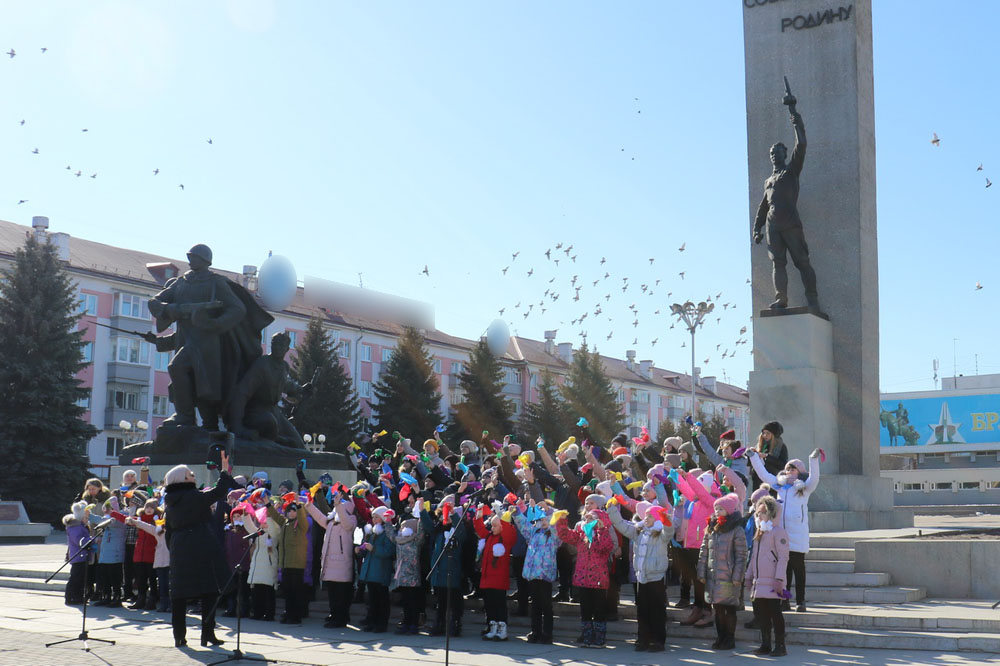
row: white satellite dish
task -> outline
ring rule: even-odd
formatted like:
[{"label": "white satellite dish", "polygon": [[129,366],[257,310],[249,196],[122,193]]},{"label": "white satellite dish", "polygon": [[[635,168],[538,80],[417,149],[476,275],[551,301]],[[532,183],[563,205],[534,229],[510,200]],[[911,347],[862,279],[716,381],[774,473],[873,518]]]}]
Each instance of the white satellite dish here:
[{"label": "white satellite dish", "polygon": [[290,260],[282,255],[272,255],[265,260],[259,269],[257,293],[268,310],[283,310],[291,304],[297,290],[297,280],[295,270]]},{"label": "white satellite dish", "polygon": [[500,357],[506,354],[509,343],[510,332],[506,323],[500,319],[496,319],[489,326],[486,333],[486,339],[488,348],[491,354],[496,357]]}]

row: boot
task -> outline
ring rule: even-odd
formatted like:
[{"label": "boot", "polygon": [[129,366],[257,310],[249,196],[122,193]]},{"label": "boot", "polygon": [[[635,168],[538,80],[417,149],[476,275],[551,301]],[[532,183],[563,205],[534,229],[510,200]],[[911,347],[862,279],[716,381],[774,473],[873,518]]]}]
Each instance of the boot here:
[{"label": "boot", "polygon": [[135,602],[129,605],[127,609],[134,610],[141,610],[145,607],[146,603],[146,594],[140,594],[135,601]]},{"label": "boot", "polygon": [[490,621],[488,630],[483,634],[483,640],[492,640],[496,638],[498,629],[498,623],[495,621]]},{"label": "boot", "polygon": [[774,649],[771,651],[770,656],[773,657],[779,657],[788,655],[786,650],[784,637],[782,635],[781,639],[776,637]]},{"label": "boot", "polygon": [[594,624],[592,621],[581,621],[581,633],[575,642],[580,645],[587,646],[591,645],[593,640]]},{"label": "boot", "polygon": [[698,628],[705,628],[713,625],[714,621],[713,612],[711,608],[703,608],[700,612],[701,614],[699,619],[692,625]]},{"label": "boot", "polygon": [[504,641],[508,640],[507,627],[507,622],[497,622],[497,629],[493,640]]},{"label": "boot", "polygon": [[175,628],[173,633],[175,641],[175,647],[183,647],[187,645],[186,640],[186,627],[179,628],[179,630]]},{"label": "boot", "polygon": [[110,608],[120,608],[122,604],[121,591],[119,590],[114,590],[111,594],[110,598],[105,605]]},{"label": "boot", "polygon": [[451,636],[456,638],[461,637],[462,631],[462,625],[461,620],[455,619],[452,623],[452,627]]},{"label": "boot", "polygon": [[96,595],[96,597],[89,602],[89,605],[93,607],[100,607],[107,606],[110,602],[110,594],[104,594],[100,593]]},{"label": "boot", "polygon": [[592,645],[596,647],[604,647],[606,643],[606,632],[607,622],[593,622],[593,640]]},{"label": "boot", "polygon": [[692,625],[700,619],[702,614],[700,609],[697,607],[693,607],[687,617],[679,623],[683,626],[688,626]]},{"label": "boot", "polygon": [[714,622],[716,630],[717,636],[716,640],[712,643],[711,648],[717,650],[722,648],[725,636],[723,625],[719,617],[716,617]]},{"label": "boot", "polygon": [[215,626],[214,615],[210,622],[202,624],[201,635],[201,645],[206,648],[209,644],[216,646],[224,644],[224,641],[215,636]]}]

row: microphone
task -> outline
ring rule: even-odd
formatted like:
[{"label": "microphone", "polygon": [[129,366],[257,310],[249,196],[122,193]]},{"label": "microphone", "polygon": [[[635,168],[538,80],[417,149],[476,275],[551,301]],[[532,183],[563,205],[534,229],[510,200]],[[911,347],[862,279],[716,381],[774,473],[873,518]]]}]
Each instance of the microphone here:
[{"label": "microphone", "polygon": [[253,533],[250,533],[243,537],[243,540],[255,540],[266,533],[263,531],[258,531]]},{"label": "microphone", "polygon": [[114,522],[115,522],[115,518],[107,518],[95,526],[94,527],[95,531],[97,530],[101,530],[106,528]]}]

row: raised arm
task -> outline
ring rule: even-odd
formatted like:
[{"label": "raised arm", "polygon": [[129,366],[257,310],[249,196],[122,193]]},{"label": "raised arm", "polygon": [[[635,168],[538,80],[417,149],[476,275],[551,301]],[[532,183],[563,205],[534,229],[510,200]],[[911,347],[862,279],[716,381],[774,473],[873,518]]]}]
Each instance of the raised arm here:
[{"label": "raised arm", "polygon": [[697,437],[692,441],[701,454],[708,458],[713,467],[723,464],[722,456],[713,448],[711,446],[707,438],[702,432],[698,431]]},{"label": "raised arm", "polygon": [[800,113],[791,109],[790,114],[795,134],[795,142],[789,163],[789,168],[798,176],[801,172],[804,162],[805,154],[807,145],[804,124]]},{"label": "raised arm", "polygon": [[778,483],[776,477],[767,470],[760,455],[756,451],[751,449],[747,453],[749,459],[754,471],[762,482],[767,483],[773,487],[777,487]]},{"label": "raised arm", "polygon": [[328,521],[325,515],[312,503],[307,503],[305,507],[308,515],[321,527],[325,529],[327,527]]},{"label": "raised arm", "polygon": [[820,478],[820,466],[819,451],[817,448],[809,457],[809,475],[805,482],[805,493],[810,494],[817,488]]},{"label": "raised arm", "polygon": [[616,530],[628,539],[635,540],[638,533],[636,527],[622,517],[620,509],[616,503],[612,503],[607,508],[607,513]]}]

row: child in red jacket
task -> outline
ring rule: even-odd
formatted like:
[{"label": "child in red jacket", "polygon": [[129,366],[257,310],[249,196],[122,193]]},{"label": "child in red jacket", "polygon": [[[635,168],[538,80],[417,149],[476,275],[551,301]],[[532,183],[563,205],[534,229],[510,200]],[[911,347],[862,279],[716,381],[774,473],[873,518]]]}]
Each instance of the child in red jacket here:
[{"label": "child in red jacket", "polygon": [[[157,594],[158,590],[155,589],[156,581],[153,575],[153,567],[157,545],[155,536],[144,531],[139,531],[133,554],[133,566],[138,592],[136,601],[129,608],[135,610],[154,610],[158,601]],[[146,501],[142,509],[135,518],[147,524],[154,524],[156,518],[159,502],[155,497]],[[163,590],[158,594],[165,594]]]},{"label": "child in red jacket", "polygon": [[507,641],[507,627],[508,613],[506,597],[510,581],[510,553],[517,540],[517,533],[511,522],[510,514],[486,516],[490,510],[482,504],[477,511],[473,525],[478,537],[485,540],[482,558],[482,568],[479,588],[482,592],[488,628],[483,634],[483,640]]}]

